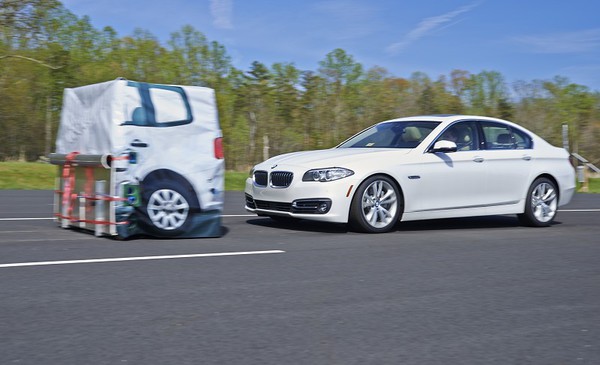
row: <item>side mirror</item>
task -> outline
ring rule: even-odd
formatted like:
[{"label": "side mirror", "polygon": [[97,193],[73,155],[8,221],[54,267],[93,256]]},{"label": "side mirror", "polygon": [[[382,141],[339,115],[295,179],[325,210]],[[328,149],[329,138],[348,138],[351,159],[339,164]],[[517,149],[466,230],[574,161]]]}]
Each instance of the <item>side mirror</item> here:
[{"label": "side mirror", "polygon": [[440,140],[436,142],[431,150],[431,152],[435,153],[440,152],[445,153],[452,152],[456,152],[458,149],[456,143],[446,140]]}]

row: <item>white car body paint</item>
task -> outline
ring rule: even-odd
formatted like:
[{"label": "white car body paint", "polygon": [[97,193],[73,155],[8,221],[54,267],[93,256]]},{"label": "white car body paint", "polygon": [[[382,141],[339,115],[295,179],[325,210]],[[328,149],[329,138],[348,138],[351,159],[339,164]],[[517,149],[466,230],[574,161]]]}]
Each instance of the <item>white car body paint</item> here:
[{"label": "white car body paint", "polygon": [[[338,223],[347,223],[353,196],[360,184],[372,175],[387,175],[397,182],[402,192],[404,204],[400,221],[505,214],[520,214],[524,212],[527,193],[534,180],[542,175],[549,176],[557,183],[560,207],[571,200],[575,190],[574,169],[568,161],[569,153],[563,149],[553,146],[530,131],[516,124],[499,119],[477,116],[454,115],[444,116],[421,116],[395,119],[379,123],[429,121],[440,122],[415,148],[335,148],[323,150],[298,152],[276,156],[256,165],[252,171],[284,171],[293,173],[293,179],[289,187],[258,186],[251,176],[246,182],[245,193],[254,200],[269,202],[291,203],[296,199],[331,198],[331,208],[326,214],[300,213],[269,208],[256,208],[246,205],[247,210],[260,215],[283,216]],[[464,151],[432,153],[430,149],[448,127],[455,123],[464,121],[493,122],[507,126],[530,137],[533,147],[520,149],[479,149]],[[309,169],[339,167],[352,170],[355,174],[338,180],[325,182],[302,181],[303,176]]]}]

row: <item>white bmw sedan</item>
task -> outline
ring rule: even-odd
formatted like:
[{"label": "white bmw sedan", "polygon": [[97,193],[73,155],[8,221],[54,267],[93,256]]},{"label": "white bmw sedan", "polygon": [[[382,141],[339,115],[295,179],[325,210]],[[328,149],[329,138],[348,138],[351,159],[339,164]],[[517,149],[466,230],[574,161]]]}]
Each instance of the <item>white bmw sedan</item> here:
[{"label": "white bmw sedan", "polygon": [[246,182],[246,210],[278,220],[301,219],[349,224],[354,230],[377,233],[390,231],[398,221],[508,214],[517,214],[523,224],[531,226],[549,226],[555,218],[558,207],[570,202],[575,190],[575,174],[567,152],[562,148],[555,147],[528,130],[508,121],[486,117],[458,115],[434,115],[410,117],[385,121],[366,129],[331,149],[290,153],[271,158],[255,166]]}]

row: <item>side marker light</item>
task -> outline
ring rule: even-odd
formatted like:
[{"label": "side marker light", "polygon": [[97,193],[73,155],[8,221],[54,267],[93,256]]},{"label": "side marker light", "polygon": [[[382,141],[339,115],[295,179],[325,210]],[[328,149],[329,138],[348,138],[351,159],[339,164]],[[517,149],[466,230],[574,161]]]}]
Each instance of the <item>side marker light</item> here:
[{"label": "side marker light", "polygon": [[351,192],[353,188],[353,184],[352,186],[351,184],[347,192],[346,197],[349,197]]}]

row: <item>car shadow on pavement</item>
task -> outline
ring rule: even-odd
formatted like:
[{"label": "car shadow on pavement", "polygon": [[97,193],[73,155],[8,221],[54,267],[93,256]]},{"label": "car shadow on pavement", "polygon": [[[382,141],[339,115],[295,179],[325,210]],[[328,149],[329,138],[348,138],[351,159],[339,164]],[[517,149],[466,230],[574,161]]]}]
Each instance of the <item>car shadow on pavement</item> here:
[{"label": "car shadow on pavement", "polygon": [[[500,229],[531,228],[523,226],[515,215],[501,215],[497,216],[484,216],[478,217],[456,218],[439,219],[415,221],[403,222],[398,223],[392,232],[426,231],[439,230],[472,229],[491,229],[496,228]],[[247,220],[247,223],[252,225],[284,230],[326,233],[358,233],[348,228],[347,224],[340,224],[302,220],[297,220],[280,222],[266,217],[260,217]],[[554,221],[552,225],[559,225],[562,223]]]},{"label": "car shadow on pavement", "polygon": [[276,229],[324,233],[347,233],[351,232],[348,228],[346,224],[332,223],[320,222],[304,220],[299,219],[290,221],[276,221],[267,217],[258,217],[245,221],[249,224],[257,226],[274,228]]},{"label": "car shadow on pavement", "polygon": [[[469,229],[483,229],[504,228],[508,229],[521,228],[536,228],[534,227],[527,227],[521,224],[515,215],[500,215],[496,216],[487,216],[460,218],[453,218],[417,221],[401,222],[396,226],[398,231],[415,231],[438,230]],[[562,224],[560,222],[554,221],[551,226]]]}]

